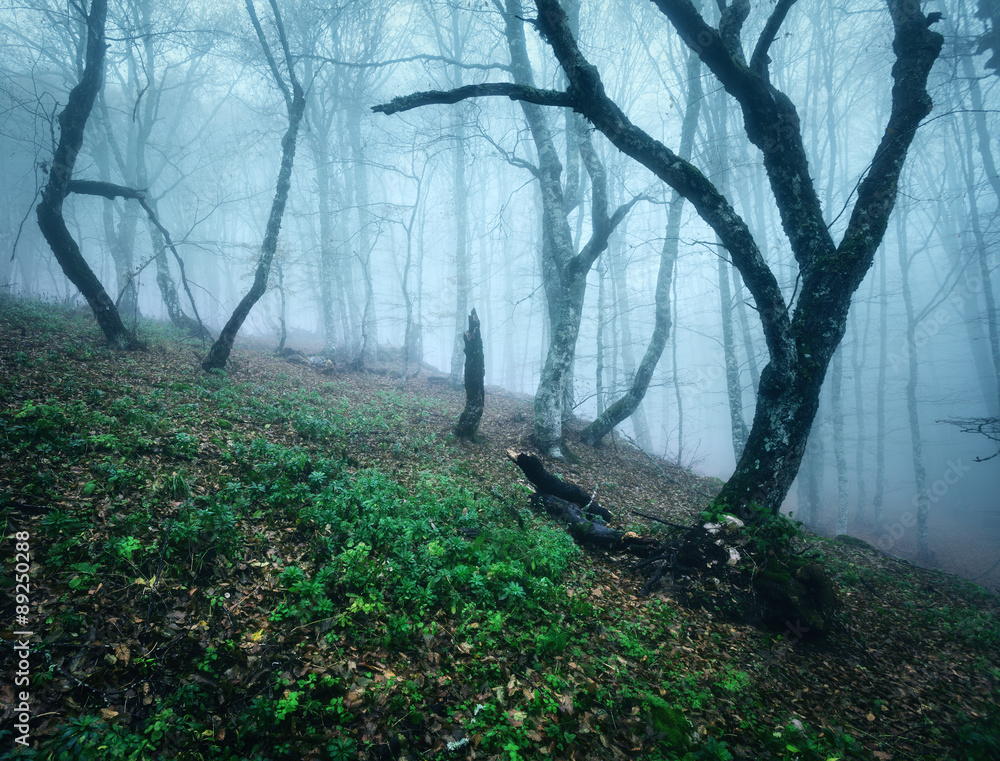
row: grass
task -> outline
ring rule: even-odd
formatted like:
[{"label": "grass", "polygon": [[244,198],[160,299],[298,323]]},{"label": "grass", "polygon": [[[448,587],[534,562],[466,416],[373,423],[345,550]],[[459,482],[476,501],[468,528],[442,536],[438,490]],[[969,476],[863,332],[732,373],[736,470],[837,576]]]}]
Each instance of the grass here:
[{"label": "grass", "polygon": [[[450,433],[462,399],[400,390],[378,376],[340,375],[332,381],[264,355],[237,350],[232,372],[203,374],[195,362],[199,346],[154,323],[144,325],[148,353],[107,352],[85,313],[6,298],[0,301],[0,442],[4,557],[13,557],[18,536],[27,537],[31,550],[31,747],[16,746],[14,721],[0,726],[0,748],[17,758],[59,759],[544,758],[611,759],[988,759],[1000,745],[1000,628],[995,598],[973,585],[897,564],[866,548],[806,540],[839,579],[845,610],[837,633],[818,645],[735,622],[718,612],[682,607],[669,589],[642,599],[626,562],[580,551],[560,526],[530,512],[522,480],[500,453],[518,438],[512,428],[487,428],[477,445],[455,442]],[[614,451],[592,454],[580,444],[581,465],[568,478],[614,481],[604,500],[619,510],[628,505],[640,467]],[[651,470],[642,505],[672,503],[673,519],[698,520],[699,505],[684,502]]]}]

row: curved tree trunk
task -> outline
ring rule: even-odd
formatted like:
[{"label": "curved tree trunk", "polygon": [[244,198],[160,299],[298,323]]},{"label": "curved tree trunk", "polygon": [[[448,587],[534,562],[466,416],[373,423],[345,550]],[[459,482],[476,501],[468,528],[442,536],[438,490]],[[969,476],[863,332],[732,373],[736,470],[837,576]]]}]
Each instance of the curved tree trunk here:
[{"label": "curved tree trunk", "polygon": [[36,209],[38,224],[64,274],[79,290],[88,302],[110,346],[121,349],[134,346],[134,335],[124,326],[114,302],[83,257],[78,245],[67,228],[62,212],[64,200],[68,194],[77,157],[82,147],[84,130],[102,83],[106,45],[105,40],[105,27],[107,12],[107,0],[93,0],[87,20],[87,40],[85,66],[81,81],[71,90],[65,107],[58,117],[60,132],[48,179]]},{"label": "curved tree trunk", "polygon": [[891,114],[867,175],[858,186],[856,201],[845,235],[838,246],[830,236],[808,166],[798,115],[791,101],[769,81],[768,50],[791,3],[778,3],[747,63],[739,40],[746,4],[727,6],[719,30],[708,25],[689,0],[654,1],[742,108],[747,136],[762,152],[771,188],[802,277],[801,295],[792,314],[748,227],[728,202],[697,169],[631,123],[604,90],[596,69],[586,61],[568,28],[565,15],[556,0],[537,0],[539,28],[570,80],[574,105],[610,140],[688,198],[726,246],[756,302],[771,357],[762,372],[753,426],[735,472],[715,500],[747,515],[752,503],[777,513],[796,475],[818,405],[819,393],[832,355],[844,335],[851,298],[872,262],[895,202],[898,178],[915,131],[932,106],[926,87],[928,74],[941,49],[943,37],[932,31],[918,6],[898,0],[887,0],[895,34]]},{"label": "curved tree trunk", "polygon": [[291,94],[281,79],[258,21],[251,0],[246,0],[248,10],[280,89],[284,92],[288,114],[289,125],[282,139],[282,157],[275,192],[263,242],[261,255],[251,288],[236,307],[202,364],[204,371],[225,368],[235,337],[250,311],[266,290],[271,264],[276,251],[278,236],[288,195],[299,127],[305,109],[305,97],[294,71],[280,16],[272,1],[272,7],[284,50],[292,87]]},{"label": "curved tree trunk", "polygon": [[[674,269],[679,249],[679,242],[684,200],[678,193],[672,192],[664,240],[662,247],[655,292],[654,328],[649,343],[628,391],[619,399],[602,411],[599,404],[599,416],[582,431],[584,443],[598,447],[606,435],[635,411],[647,392],[653,374],[669,338],[671,329],[671,293]],[[686,80],[689,84],[681,131],[679,155],[688,161],[692,155],[694,139],[700,113],[703,91],[700,74],[701,62],[695,51],[689,51],[686,69]]]},{"label": "curved tree trunk", "polygon": [[675,215],[677,220],[675,232],[679,231],[682,201],[676,199],[671,208],[666,237],[661,255],[655,294],[655,312],[653,333],[628,391],[611,405],[583,430],[581,435],[584,442],[591,446],[600,446],[603,439],[612,429],[631,415],[638,407],[645,395],[652,377],[669,337],[671,328],[671,314],[670,293],[677,252],[677,236],[671,236]]}]

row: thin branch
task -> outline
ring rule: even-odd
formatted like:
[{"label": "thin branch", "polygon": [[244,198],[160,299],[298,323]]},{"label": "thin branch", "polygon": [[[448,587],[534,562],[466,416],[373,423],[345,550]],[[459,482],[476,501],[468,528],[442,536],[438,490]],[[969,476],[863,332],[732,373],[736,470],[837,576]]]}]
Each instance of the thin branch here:
[{"label": "thin branch", "polygon": [[[276,63],[257,16],[253,0],[245,0],[245,5],[263,50],[267,62],[277,85],[281,91],[286,103],[286,107],[290,110],[292,106],[292,96],[284,80],[281,76]],[[287,52],[287,43],[283,41],[283,47]],[[283,37],[283,30],[280,35]]]},{"label": "thin branch", "polygon": [[79,194],[101,196],[111,200],[119,197],[136,200],[147,214],[150,220],[163,236],[166,243],[175,257],[180,270],[182,283],[203,336],[210,335],[202,322],[187,280],[184,264],[167,229],[161,224],[155,212],[147,203],[145,197],[145,191],[122,186],[107,182],[84,180],[70,180],[66,191]]},{"label": "thin branch", "polygon": [[465,62],[441,55],[419,54],[417,55],[372,62],[363,62],[349,61],[316,55],[299,55],[298,59],[307,59],[344,67],[365,69],[372,68],[379,68],[411,62],[423,61],[438,62],[468,70],[492,71],[497,70],[511,72],[511,66],[498,63],[478,64]]},{"label": "thin branch", "polygon": [[467,99],[478,97],[506,97],[512,100],[521,101],[547,106],[573,107],[573,100],[569,93],[542,89],[511,83],[484,83],[469,85],[446,91],[424,91],[394,98],[389,102],[371,107],[373,112],[390,115],[433,104],[454,104]]},{"label": "thin branch", "polygon": [[797,0],[779,0],[760,35],[749,64],[749,68],[761,76],[766,78],[769,59],[768,52],[788,12]]}]

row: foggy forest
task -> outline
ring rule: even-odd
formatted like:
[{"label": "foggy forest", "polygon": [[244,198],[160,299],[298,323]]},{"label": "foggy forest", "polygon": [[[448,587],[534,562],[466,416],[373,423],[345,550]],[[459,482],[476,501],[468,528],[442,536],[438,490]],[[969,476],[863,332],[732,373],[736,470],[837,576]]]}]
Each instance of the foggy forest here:
[{"label": "foggy forest", "polygon": [[217,0],[21,0],[0,5],[0,422],[6,654],[0,682],[1,751],[17,758],[179,758],[1000,759],[1000,73],[1000,3],[995,0]]}]

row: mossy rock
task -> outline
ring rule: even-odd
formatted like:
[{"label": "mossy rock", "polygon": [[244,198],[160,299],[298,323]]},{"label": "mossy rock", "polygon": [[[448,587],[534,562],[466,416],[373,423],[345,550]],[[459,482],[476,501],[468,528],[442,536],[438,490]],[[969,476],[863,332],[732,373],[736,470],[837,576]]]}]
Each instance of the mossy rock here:
[{"label": "mossy rock", "polygon": [[691,736],[694,728],[687,717],[677,708],[661,698],[645,692],[643,698],[649,711],[649,718],[652,729],[659,734],[662,747],[684,751],[691,745]]},{"label": "mossy rock", "polygon": [[820,638],[831,632],[834,614],[839,606],[836,590],[823,565],[813,562],[789,570],[775,569],[765,570],[756,577],[754,585],[764,607],[763,616],[766,622],[781,629],[790,629],[810,638]]}]

